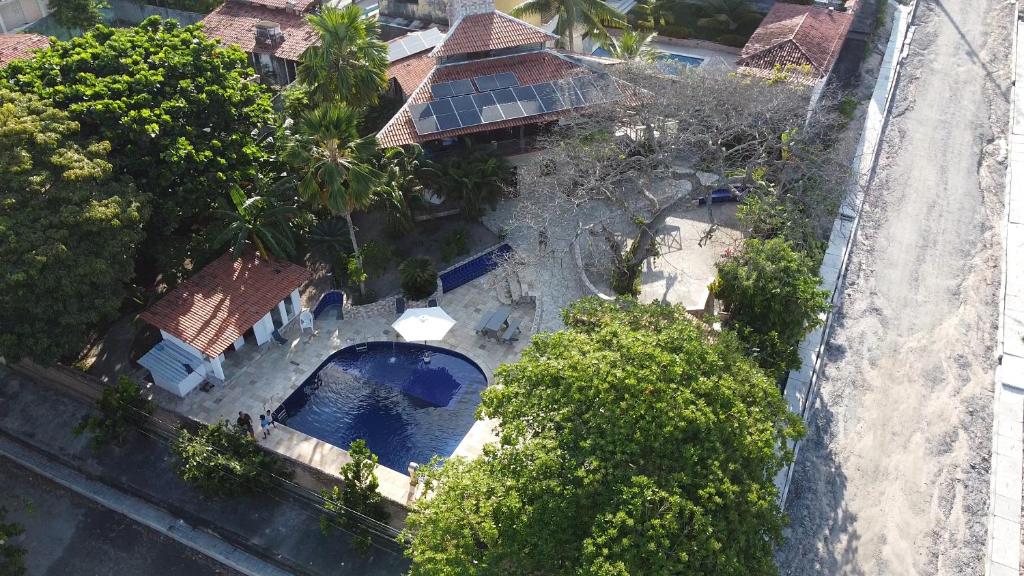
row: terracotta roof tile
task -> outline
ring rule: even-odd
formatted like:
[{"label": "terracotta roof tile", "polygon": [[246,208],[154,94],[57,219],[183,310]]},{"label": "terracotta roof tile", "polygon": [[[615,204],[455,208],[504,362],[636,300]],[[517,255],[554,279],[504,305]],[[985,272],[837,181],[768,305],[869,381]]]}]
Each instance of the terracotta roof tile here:
[{"label": "terracotta roof tile", "polygon": [[387,73],[389,79],[394,79],[400,87],[404,96],[410,96],[431,72],[434,66],[435,60],[427,51],[392,62],[389,67]]},{"label": "terracotta roof tile", "polygon": [[[226,44],[239,46],[244,52],[268,54],[287,60],[297,61],[306,48],[318,43],[320,37],[308,22],[306,14],[297,14],[285,10],[234,2],[229,0],[214,10],[201,21],[208,35]],[[275,46],[257,46],[255,40],[257,22],[274,22],[280,25],[284,40]]]},{"label": "terracotta roof tile", "polygon": [[211,357],[218,356],[282,300],[309,279],[310,273],[303,267],[283,261],[267,262],[254,253],[249,253],[239,259],[233,259],[228,253],[215,260],[181,284],[140,315],[144,321],[167,332]]},{"label": "terracotta roof tile", "polygon": [[319,4],[321,0],[293,0],[294,4],[291,6],[288,5],[289,0],[234,0],[239,3],[244,4],[248,3],[257,6],[261,6],[270,8],[281,9],[289,8],[296,12],[306,12],[311,5],[315,4]]},{"label": "terracotta roof tile", "polygon": [[541,43],[557,39],[556,36],[522,21],[500,12],[490,12],[466,16],[450,30],[444,42],[431,53],[436,57],[441,58],[462,54],[487,51]]},{"label": "terracotta roof tile", "polygon": [[0,67],[16,59],[23,59],[31,57],[33,50],[42,49],[49,46],[49,41],[48,37],[36,34],[0,34]]},{"label": "terracotta roof tile", "polygon": [[779,66],[811,66],[818,78],[826,76],[830,72],[854,19],[852,12],[840,12],[821,7],[790,4],[779,2],[774,5],[742,50],[738,65],[769,70]]},{"label": "terracotta roof tile", "polygon": [[530,116],[420,136],[416,132],[408,108],[409,104],[423,103],[431,100],[430,88],[433,84],[504,72],[512,72],[521,86],[570,77],[574,71],[584,68],[548,51],[540,51],[525,54],[442,66],[436,68],[410,97],[406,104],[378,134],[377,139],[381,146],[398,146],[456,136],[530,124],[535,124],[553,120],[567,113],[559,112]]}]

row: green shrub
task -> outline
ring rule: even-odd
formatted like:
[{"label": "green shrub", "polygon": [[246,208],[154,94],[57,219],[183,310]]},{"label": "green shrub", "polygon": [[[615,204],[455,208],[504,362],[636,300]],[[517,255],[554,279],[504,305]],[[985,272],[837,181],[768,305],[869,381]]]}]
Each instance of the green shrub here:
[{"label": "green shrub", "polygon": [[459,256],[468,254],[468,233],[465,227],[460,227],[444,239],[442,247],[442,260],[446,265]]},{"label": "green shrub", "polygon": [[422,300],[433,294],[436,289],[438,275],[431,260],[425,257],[413,257],[404,261],[399,268],[401,286],[405,297],[411,300]]},{"label": "green shrub", "polygon": [[172,445],[172,451],[178,461],[178,475],[208,496],[230,496],[249,494],[272,485],[274,476],[285,476],[288,472],[277,458],[262,450],[253,438],[238,427],[223,422],[202,427],[193,434],[183,427]]},{"label": "green shrub", "polygon": [[718,263],[718,277],[710,287],[713,294],[724,303],[729,315],[726,327],[734,331],[746,348],[748,353],[758,364],[776,378],[787,370],[798,368],[800,364],[797,347],[801,338],[810,330],[821,324],[819,315],[829,310],[828,293],[818,288],[819,279],[810,258],[792,248],[791,244],[782,238],[775,238],[765,241],[754,238],[745,241],[743,249]]},{"label": "green shrub", "polygon": [[393,251],[390,246],[379,242],[369,241],[364,243],[361,249],[362,263],[363,269],[368,279],[372,279],[379,278],[387,269],[391,261]]},{"label": "green shrub", "polygon": [[378,457],[370,451],[364,439],[357,439],[352,442],[349,448],[349,454],[352,460],[341,467],[342,487],[335,486],[330,490],[322,490],[323,508],[333,514],[329,516],[322,516],[320,520],[322,530],[326,535],[333,526],[354,532],[356,545],[364,551],[369,547],[371,536],[365,528],[365,523],[358,515],[365,516],[380,522],[386,522],[389,516],[378,490],[379,483],[375,473]]},{"label": "green shrub", "polygon": [[104,388],[101,398],[96,402],[101,415],[87,416],[75,427],[74,432],[77,435],[87,432],[91,434],[90,444],[97,449],[112,442],[116,443],[122,441],[129,430],[143,426],[153,411],[155,406],[153,402],[143,397],[141,386],[126,376],[121,376],[116,384]]},{"label": "green shrub", "polygon": [[7,509],[0,506],[0,576],[20,576],[26,573],[26,568],[24,560],[26,552],[24,548],[13,544],[9,541],[25,532],[23,527],[15,523],[5,523]]}]

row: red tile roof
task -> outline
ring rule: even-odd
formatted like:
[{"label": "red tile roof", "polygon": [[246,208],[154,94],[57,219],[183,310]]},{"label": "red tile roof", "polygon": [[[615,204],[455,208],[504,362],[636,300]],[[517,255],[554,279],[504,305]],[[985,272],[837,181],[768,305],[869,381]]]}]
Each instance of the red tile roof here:
[{"label": "red tile roof", "polygon": [[[219,39],[222,43],[239,46],[243,51],[251,53],[269,54],[287,60],[297,61],[306,48],[318,43],[320,37],[308,22],[306,14],[298,14],[285,10],[256,5],[249,5],[228,0],[209,14],[201,21],[208,36]],[[256,23],[269,21],[279,24],[284,37],[283,41],[274,46],[255,45]]]},{"label": "red tile roof", "polygon": [[248,3],[254,5],[278,9],[284,9],[288,8],[296,12],[306,12],[309,7],[314,4],[318,4],[320,0],[291,0],[295,3],[291,6],[288,5],[289,0],[239,0],[243,3]]},{"label": "red tile roof", "polygon": [[158,328],[167,332],[211,357],[218,356],[280,302],[309,279],[310,274],[305,268],[283,261],[267,262],[254,253],[249,253],[239,259],[233,259],[229,253],[215,260],[181,284],[140,315],[141,319]]},{"label": "red tile roof", "polygon": [[444,42],[432,51],[433,57],[444,58],[461,54],[494,50],[547,42],[558,37],[501,12],[489,12],[487,13],[470,15],[457,22],[449,32]]},{"label": "red tile roof", "polygon": [[419,136],[416,131],[408,108],[409,104],[423,103],[431,100],[431,85],[451,81],[504,72],[512,72],[521,86],[570,77],[577,71],[582,71],[586,69],[549,51],[538,51],[524,54],[492,59],[474,61],[437,67],[410,97],[405,105],[377,135],[378,142],[385,147],[418,143],[456,136],[530,124],[537,124],[556,119],[569,112],[565,111],[529,116]]},{"label": "red tile roof", "polygon": [[778,2],[771,9],[742,50],[738,63],[742,66],[770,70],[778,66],[810,66],[818,78],[824,77],[830,72],[853,21],[853,12],[840,12],[821,7],[790,4]]},{"label": "red tile roof", "polygon": [[0,67],[16,59],[23,59],[31,57],[33,50],[42,49],[49,46],[49,41],[48,37],[36,34],[0,34]]},{"label": "red tile roof", "polygon": [[404,97],[409,97],[431,72],[436,61],[427,51],[395,61],[389,65],[387,73],[389,79],[394,79],[400,87]]}]

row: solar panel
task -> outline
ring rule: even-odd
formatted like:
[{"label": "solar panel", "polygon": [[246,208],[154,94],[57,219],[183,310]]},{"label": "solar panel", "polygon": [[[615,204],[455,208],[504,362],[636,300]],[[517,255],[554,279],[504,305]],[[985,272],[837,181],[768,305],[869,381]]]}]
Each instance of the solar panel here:
[{"label": "solar panel", "polygon": [[470,110],[476,110],[476,104],[474,103],[473,96],[469,95],[463,95],[452,98],[451,100],[454,107],[457,111]]},{"label": "solar panel", "polygon": [[414,104],[409,107],[410,113],[415,127],[418,134],[426,134],[438,131],[438,126],[433,112],[429,104]]},{"label": "solar panel", "polygon": [[491,91],[497,89],[498,85],[497,81],[493,75],[489,75],[485,76],[480,76],[473,79],[479,91],[484,92]]},{"label": "solar panel", "polygon": [[440,131],[445,131],[455,129],[461,127],[461,123],[457,115],[453,113],[449,114],[440,114],[436,116],[437,125]]},{"label": "solar panel", "polygon": [[434,100],[453,97],[453,95],[451,87],[449,83],[439,83],[431,86],[431,93]]},{"label": "solar panel", "polygon": [[445,114],[454,114],[455,110],[451,99],[434,100],[430,104],[434,114],[438,116]]},{"label": "solar panel", "polygon": [[[477,77],[472,81],[464,80],[437,84],[431,87],[436,99],[429,103],[409,105],[417,133],[424,134],[446,131],[522,117],[532,116],[609,101],[621,97],[622,93],[614,80],[606,75],[592,75],[522,86],[515,84],[509,87],[497,88],[501,83],[516,82],[515,76],[510,73]],[[465,90],[472,92],[475,81],[477,88],[495,86],[495,89],[469,94],[461,93]]]},{"label": "solar panel", "polygon": [[475,94],[473,97],[477,109],[484,123],[499,121],[505,119],[492,93],[483,93],[481,94]]},{"label": "solar panel", "polygon": [[545,112],[552,112],[562,110],[566,108],[557,91],[550,82],[532,85],[538,97],[540,104]]},{"label": "solar panel", "polygon": [[521,87],[517,86],[512,89],[516,97],[526,116],[529,116],[543,113],[544,110],[534,89],[533,86],[525,86]]},{"label": "solar panel", "polygon": [[388,44],[388,58],[389,62],[393,62],[409,55],[404,45],[401,41],[397,41]]},{"label": "solar panel", "polygon": [[436,28],[431,28],[424,31],[420,32],[420,36],[428,47],[432,47],[436,46],[444,39],[444,35]]},{"label": "solar panel", "polygon": [[475,93],[475,90],[471,81],[467,79],[462,80],[457,80],[449,83],[451,87],[453,96],[456,96]]},{"label": "solar panel", "polygon": [[513,73],[505,72],[507,73],[501,73],[494,75],[495,82],[497,83],[498,88],[503,88],[515,86],[519,85],[518,81],[516,77]]},{"label": "solar panel", "polygon": [[408,54],[414,54],[426,49],[427,45],[419,34],[411,34],[402,39],[402,43],[405,47]]},{"label": "solar panel", "polygon": [[483,123],[480,113],[475,109],[462,110],[457,113],[463,127],[473,126],[478,125]]}]

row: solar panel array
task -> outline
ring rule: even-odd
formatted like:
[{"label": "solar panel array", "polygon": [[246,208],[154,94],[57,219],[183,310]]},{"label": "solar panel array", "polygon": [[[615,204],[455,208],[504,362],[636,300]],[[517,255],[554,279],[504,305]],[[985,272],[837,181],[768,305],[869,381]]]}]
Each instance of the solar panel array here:
[{"label": "solar panel array", "polygon": [[431,28],[418,32],[409,34],[388,43],[388,59],[389,63],[396,61],[434,47],[441,43],[445,36],[436,28]]},{"label": "solar panel array", "polygon": [[524,86],[514,85],[489,91],[454,94],[450,97],[436,98],[430,102],[408,106],[418,135],[422,135],[553,112],[612,101],[621,97],[621,93],[614,80],[607,76],[587,75]]}]

